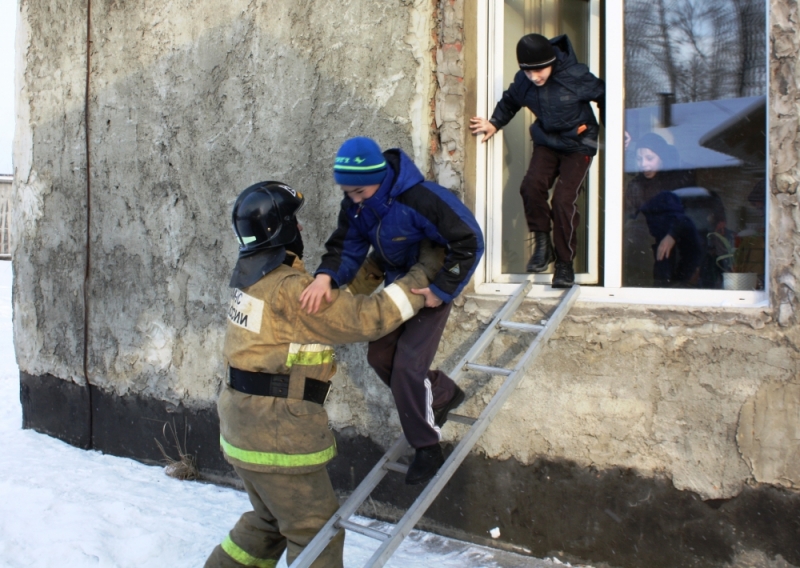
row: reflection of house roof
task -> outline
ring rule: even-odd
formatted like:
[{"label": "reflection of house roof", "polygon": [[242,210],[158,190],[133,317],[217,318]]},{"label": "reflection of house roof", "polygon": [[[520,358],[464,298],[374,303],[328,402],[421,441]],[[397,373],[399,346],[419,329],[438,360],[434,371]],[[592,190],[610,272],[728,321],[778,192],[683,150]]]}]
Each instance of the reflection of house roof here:
[{"label": "reflection of house roof", "polygon": [[[758,124],[758,108],[766,105],[764,96],[673,104],[671,109],[672,126],[666,129],[660,129],[659,119],[661,110],[660,106],[626,109],[626,130],[632,135],[634,146],[637,139],[647,133],[654,130],[666,138],[671,138],[680,155],[682,166],[689,169],[716,168],[738,166],[743,162],[758,157],[753,154],[753,148],[761,144],[763,157],[763,149],[765,142],[763,118]],[[635,160],[628,159],[625,165],[625,172],[637,172]],[[747,138],[753,143],[746,145],[741,142]],[[763,142],[758,141],[759,132]]]},{"label": "reflection of house roof", "polygon": [[699,140],[699,144],[704,147],[733,156],[745,162],[752,162],[763,163],[766,157],[766,100],[760,96],[756,101],[743,110],[708,132]]}]

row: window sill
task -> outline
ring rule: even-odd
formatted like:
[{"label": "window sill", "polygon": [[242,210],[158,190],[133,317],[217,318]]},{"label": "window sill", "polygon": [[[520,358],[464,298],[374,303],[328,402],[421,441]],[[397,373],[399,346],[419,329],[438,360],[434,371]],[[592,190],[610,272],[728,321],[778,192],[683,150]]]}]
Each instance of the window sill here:
[{"label": "window sill", "polygon": [[[605,304],[653,305],[665,307],[734,308],[770,308],[768,292],[763,291],[694,290],[682,289],[630,288],[612,288],[583,285],[578,302]],[[508,296],[519,286],[517,282],[509,283],[483,283],[475,285],[475,294],[483,296]],[[534,284],[527,298],[559,298],[564,290],[555,290],[547,284]],[[520,276],[519,281],[523,281],[524,277]]]}]

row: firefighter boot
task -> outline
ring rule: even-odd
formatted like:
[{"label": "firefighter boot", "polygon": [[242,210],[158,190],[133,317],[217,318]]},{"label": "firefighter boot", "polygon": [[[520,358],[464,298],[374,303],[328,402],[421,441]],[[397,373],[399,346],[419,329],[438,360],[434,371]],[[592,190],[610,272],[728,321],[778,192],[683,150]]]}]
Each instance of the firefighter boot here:
[{"label": "firefighter boot", "polygon": [[526,266],[526,271],[530,273],[537,273],[544,272],[547,268],[555,259],[552,243],[548,232],[538,231],[533,232],[534,242],[534,250]]}]

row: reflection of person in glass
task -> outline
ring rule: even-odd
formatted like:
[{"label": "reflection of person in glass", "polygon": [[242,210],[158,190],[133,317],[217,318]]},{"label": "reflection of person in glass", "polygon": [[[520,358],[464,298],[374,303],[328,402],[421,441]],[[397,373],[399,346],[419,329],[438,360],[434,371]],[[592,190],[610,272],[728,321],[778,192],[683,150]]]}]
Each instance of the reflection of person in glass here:
[{"label": "reflection of person in glass", "polygon": [[654,257],[653,275],[655,287],[688,286],[696,284],[703,255],[703,249],[696,226],[686,214],[680,199],[672,190],[694,185],[692,172],[679,169],[678,151],[658,134],[648,133],[638,141],[636,153],[639,172],[629,184],[625,193],[626,215],[631,220],[640,213],[644,214],[650,234],[656,239],[653,245]]},{"label": "reflection of person in glass", "polygon": [[[469,122],[473,134],[484,134],[482,141],[486,141],[510,121],[523,106],[531,110],[537,118],[530,128],[534,149],[530,164],[520,188],[528,227],[534,238],[534,251],[526,267],[526,272],[543,273],[555,259],[555,269],[552,284],[553,288],[568,288],[574,284],[573,260],[576,252],[579,215],[576,203],[584,179],[597,149],[599,126],[589,102],[596,101],[602,115],[604,111],[604,83],[590,72],[587,66],[579,63],[568,37],[564,35],[549,40],[538,34],[528,34],[520,39],[517,45],[517,58],[520,69],[498,103],[491,118],[473,117]],[[548,194],[555,181],[552,205],[548,204]],[[549,239],[552,224],[555,244]]]}]

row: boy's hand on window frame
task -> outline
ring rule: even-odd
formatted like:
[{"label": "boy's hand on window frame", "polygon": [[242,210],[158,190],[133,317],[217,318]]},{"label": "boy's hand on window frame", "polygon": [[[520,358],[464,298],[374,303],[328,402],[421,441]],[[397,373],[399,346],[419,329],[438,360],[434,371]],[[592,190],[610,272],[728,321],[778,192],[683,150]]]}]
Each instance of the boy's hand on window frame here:
[{"label": "boy's hand on window frame", "polygon": [[473,135],[478,135],[482,133],[485,134],[481,140],[482,143],[488,141],[497,131],[497,127],[487,119],[480,117],[474,117],[470,119],[470,128]]}]

